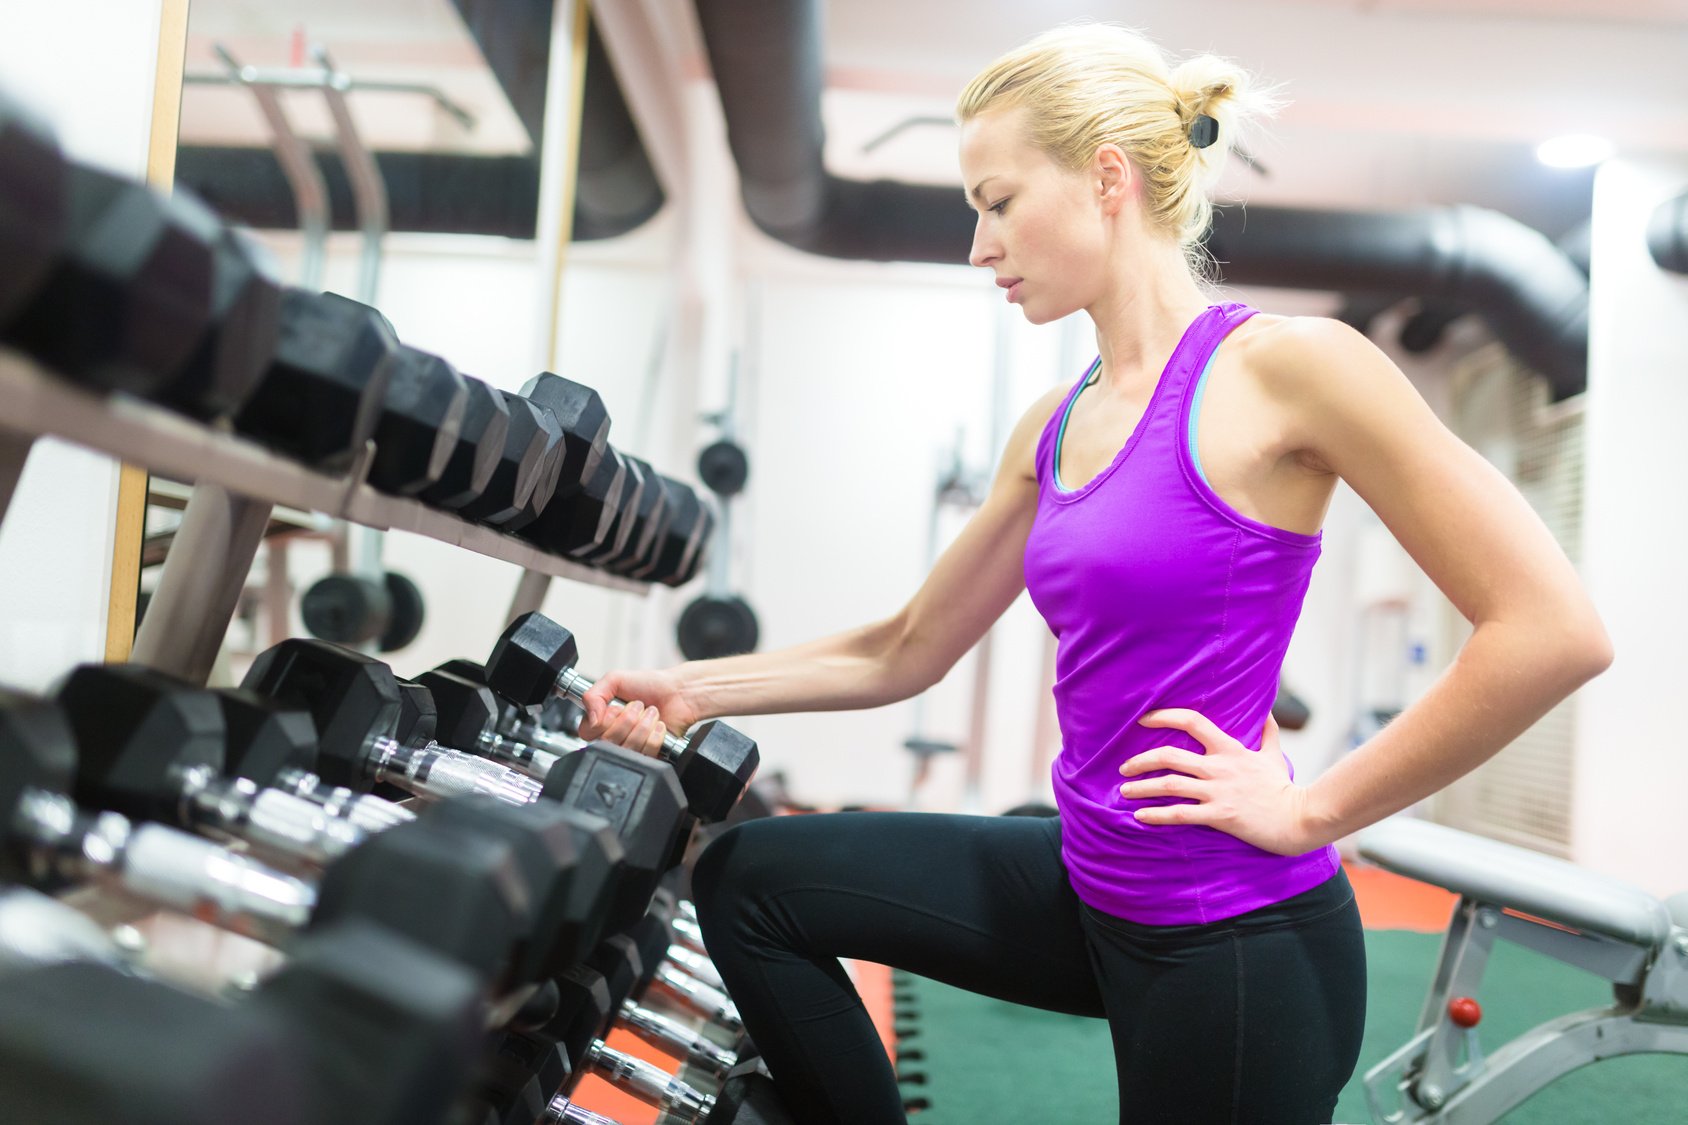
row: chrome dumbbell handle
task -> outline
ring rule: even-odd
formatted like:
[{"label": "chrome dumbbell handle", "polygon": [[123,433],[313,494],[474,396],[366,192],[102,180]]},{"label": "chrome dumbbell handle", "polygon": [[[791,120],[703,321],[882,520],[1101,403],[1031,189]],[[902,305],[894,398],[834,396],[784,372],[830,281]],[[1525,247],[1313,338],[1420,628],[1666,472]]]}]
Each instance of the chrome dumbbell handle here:
[{"label": "chrome dumbbell handle", "polygon": [[719,1046],[676,1021],[644,1008],[629,1000],[623,1003],[621,1010],[622,1024],[631,1032],[647,1042],[667,1052],[676,1054],[687,1063],[716,1077],[723,1077],[737,1061],[737,1054]]},{"label": "chrome dumbbell handle", "polygon": [[680,999],[684,1004],[727,1029],[735,1035],[743,1031],[743,1024],[735,1005],[726,994],[692,978],[670,965],[662,965],[652,979],[651,985]]},{"label": "chrome dumbbell handle", "polygon": [[624,1089],[662,1111],[665,1119],[677,1122],[703,1122],[713,1107],[714,1099],[656,1066],[609,1047],[601,1040],[596,1040],[586,1052],[585,1061],[613,1084]]},{"label": "chrome dumbbell handle", "polygon": [[[563,671],[556,680],[556,691],[578,702],[583,702],[586,694],[596,683],[570,668]],[[686,753],[689,744],[686,739],[669,732],[663,738],[661,757],[670,762],[676,761]],[[613,705],[626,706],[626,702],[618,698],[611,701]]]},{"label": "chrome dumbbell handle", "polygon": [[432,743],[419,747],[408,746],[390,738],[378,737],[370,745],[375,777],[427,798],[447,798],[479,793],[489,795],[511,804],[524,805],[538,800],[542,787],[540,783],[499,764]]}]

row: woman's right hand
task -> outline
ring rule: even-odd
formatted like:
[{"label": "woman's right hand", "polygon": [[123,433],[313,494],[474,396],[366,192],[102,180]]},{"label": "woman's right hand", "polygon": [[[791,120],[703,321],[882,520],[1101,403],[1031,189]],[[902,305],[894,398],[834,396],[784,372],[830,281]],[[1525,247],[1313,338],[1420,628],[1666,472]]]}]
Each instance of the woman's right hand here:
[{"label": "woman's right hand", "polygon": [[[651,756],[660,754],[664,733],[671,731],[680,736],[698,721],[699,716],[695,707],[685,698],[678,675],[670,670],[612,672],[600,678],[582,699],[585,713],[579,728],[579,737],[585,741],[607,740]],[[625,706],[615,703],[616,698],[625,701]]]}]

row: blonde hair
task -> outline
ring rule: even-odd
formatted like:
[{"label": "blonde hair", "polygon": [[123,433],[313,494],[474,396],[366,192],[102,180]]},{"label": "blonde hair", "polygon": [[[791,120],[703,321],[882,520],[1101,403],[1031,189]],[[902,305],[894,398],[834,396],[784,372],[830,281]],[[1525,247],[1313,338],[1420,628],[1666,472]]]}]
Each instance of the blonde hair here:
[{"label": "blonde hair", "polygon": [[[1193,276],[1202,277],[1208,257],[1201,241],[1214,215],[1210,192],[1222,171],[1225,157],[1254,118],[1273,115],[1283,106],[1276,87],[1263,87],[1235,62],[1211,55],[1197,55],[1173,67],[1162,49],[1140,32],[1113,24],[1081,23],[1054,28],[998,58],[970,81],[958,98],[956,113],[962,123],[988,110],[1025,107],[1028,140],[1064,168],[1081,171],[1105,142],[1117,145],[1142,174],[1147,218],[1153,227],[1178,241]],[[1205,148],[1195,148],[1189,136],[1192,123],[1203,113],[1218,121],[1218,141]]]}]

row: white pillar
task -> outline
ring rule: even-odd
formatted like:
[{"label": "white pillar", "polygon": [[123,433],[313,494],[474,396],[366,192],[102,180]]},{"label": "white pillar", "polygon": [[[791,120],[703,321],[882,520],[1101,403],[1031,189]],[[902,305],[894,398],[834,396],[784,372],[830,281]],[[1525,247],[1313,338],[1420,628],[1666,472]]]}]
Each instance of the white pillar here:
[{"label": "white pillar", "polygon": [[1688,277],[1662,271],[1647,253],[1644,231],[1656,204],[1688,189],[1688,160],[1658,157],[1611,160],[1595,180],[1592,238],[1591,317],[1585,489],[1584,578],[1613,639],[1617,658],[1608,672],[1583,689],[1577,735],[1573,811],[1573,859],[1592,869],[1631,881],[1661,896],[1688,889],[1682,858],[1688,849],[1688,758],[1682,733],[1681,704],[1688,683],[1683,637],[1688,634],[1688,588],[1683,563],[1688,554],[1688,504],[1680,490],[1688,474],[1688,443],[1682,436],[1688,415]]}]

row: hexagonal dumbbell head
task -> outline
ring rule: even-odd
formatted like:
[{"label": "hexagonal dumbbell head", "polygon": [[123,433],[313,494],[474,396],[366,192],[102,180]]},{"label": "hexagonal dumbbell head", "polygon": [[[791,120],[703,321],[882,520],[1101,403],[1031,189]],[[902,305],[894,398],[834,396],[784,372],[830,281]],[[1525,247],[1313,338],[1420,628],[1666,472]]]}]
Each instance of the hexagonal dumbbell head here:
[{"label": "hexagonal dumbbell head", "polygon": [[692,727],[685,736],[686,749],[674,765],[691,811],[703,822],[716,823],[725,819],[745,793],[759,766],[759,749],[754,741],[732,727],[713,719]]},{"label": "hexagonal dumbbell head", "polygon": [[[550,802],[516,807],[479,794],[435,804],[422,815],[425,823],[457,826],[468,833],[491,835],[511,844],[530,897],[530,923],[524,929],[515,958],[515,977],[524,980],[543,980],[566,970],[578,939],[578,920],[570,918],[569,880],[575,876],[574,834],[564,809]],[[571,925],[576,930],[563,933]]]},{"label": "hexagonal dumbbell head", "polygon": [[641,918],[665,870],[682,850],[679,841],[690,833],[694,822],[686,808],[686,796],[673,770],[662,762],[608,742],[597,742],[559,759],[545,781],[544,796],[567,808],[605,819],[622,847],[624,860],[605,927],[608,932],[621,932]]},{"label": "hexagonal dumbbell head", "polygon": [[247,778],[260,786],[269,786],[285,771],[313,772],[316,764],[317,741],[314,723],[309,713],[302,710],[282,708],[260,694],[239,689],[221,689],[214,692],[222,713],[226,734],[225,773],[230,776]]},{"label": "hexagonal dumbbell head", "polygon": [[584,550],[578,556],[584,561],[600,566],[625,550],[634,533],[638,512],[646,486],[646,467],[636,459],[612,449],[612,454],[621,460],[626,474],[621,495],[611,512],[610,523],[603,540],[597,547]]},{"label": "hexagonal dumbbell head", "polygon": [[369,472],[368,482],[377,489],[399,495],[414,495],[439,479],[454,451],[467,409],[469,392],[463,377],[443,358],[401,344],[374,431],[376,450]]},{"label": "hexagonal dumbbell head", "polygon": [[652,466],[642,459],[629,457],[630,463],[637,467],[644,480],[644,487],[640,490],[638,506],[631,519],[632,528],[631,533],[622,548],[602,561],[603,568],[619,573],[623,572],[649,551],[668,515],[669,494]]},{"label": "hexagonal dumbbell head", "polygon": [[484,685],[440,669],[434,669],[417,677],[416,683],[430,693],[436,713],[436,737],[444,746],[472,750],[484,734],[496,731],[499,714],[498,700],[491,690]]},{"label": "hexagonal dumbbell head", "polygon": [[[508,391],[497,391],[504,401],[510,418],[504,445],[499,449],[491,479],[480,495],[459,509],[464,518],[496,526],[516,516],[529,501],[542,473],[549,437],[540,410],[523,398]],[[556,450],[552,442],[552,457]]]},{"label": "hexagonal dumbbell head", "polygon": [[519,617],[507,627],[496,643],[485,666],[487,685],[496,693],[524,708],[544,703],[553,691],[561,674],[575,667],[578,661],[578,644],[569,630],[539,613],[531,612]]},{"label": "hexagonal dumbbell head", "polygon": [[[699,517],[681,553],[674,571],[663,576],[660,580],[665,584],[676,587],[686,584],[695,577],[707,557],[716,524],[715,515],[708,503],[700,498]],[[665,556],[662,565],[666,566],[668,560]]]},{"label": "hexagonal dumbbell head", "polygon": [[323,641],[292,637],[258,655],[240,686],[287,707],[309,711],[315,724],[319,742],[318,772],[327,783],[367,792],[371,786],[367,765],[371,739],[394,734],[400,717],[401,699],[397,681],[388,667],[370,657]]},{"label": "hexagonal dumbbell head", "polygon": [[445,467],[437,480],[420,491],[419,496],[425,503],[448,510],[457,510],[477,498],[485,490],[502,455],[510,421],[509,409],[501,393],[480,380],[464,376],[468,394],[462,423]]},{"label": "hexagonal dumbbell head", "polygon": [[534,487],[527,500],[513,516],[498,525],[504,532],[513,533],[533,522],[553,500],[557,491],[564,450],[560,427],[554,415],[548,408],[530,403],[538,412],[539,422],[544,438],[544,445],[539,470]]},{"label": "hexagonal dumbbell head", "polygon": [[649,579],[649,570],[654,570],[669,528],[678,516],[683,505],[684,497],[680,484],[652,470],[647,483],[646,495],[656,497],[657,509],[646,525],[636,536],[634,547],[630,554],[608,568],[615,572],[634,578]]},{"label": "hexagonal dumbbell head", "polygon": [[373,432],[397,356],[398,342],[390,324],[377,310],[339,295],[288,288],[283,295],[280,332],[275,356],[234,421],[236,429],[257,441],[309,465],[329,470],[344,470],[361,451]]},{"label": "hexagonal dumbbell head", "polygon": [[606,448],[610,422],[606,408],[596,391],[584,385],[549,372],[542,372],[528,381],[520,393],[538,405],[551,410],[559,425],[564,448],[560,468],[558,495],[571,495],[597,468]]},{"label": "hexagonal dumbbell head", "polygon": [[63,376],[100,390],[123,390],[149,397],[162,392],[183,368],[209,327],[212,302],[213,246],[221,229],[213,213],[188,192],[166,196],[96,168],[71,164],[68,188],[69,207],[64,243],[50,271],[15,316],[8,334],[11,341]]},{"label": "hexagonal dumbbell head", "polygon": [[704,508],[697,492],[681,482],[665,477],[665,488],[670,494],[672,516],[663,531],[654,556],[641,568],[634,571],[633,576],[653,581],[665,581],[682,570],[688,551],[702,533],[700,524],[703,519]]},{"label": "hexagonal dumbbell head", "polygon": [[578,557],[581,552],[593,549],[604,542],[607,537],[625,485],[626,467],[622,459],[611,452],[602,457],[593,472],[567,500],[550,504],[534,522],[521,530],[521,536],[542,549],[554,554]]},{"label": "hexagonal dumbbell head", "polygon": [[280,1017],[281,1026],[313,1030],[301,1040],[312,1056],[309,1074],[321,1105],[332,1107],[332,1119],[361,1122],[418,1122],[438,1118],[441,1106],[450,1105],[467,1086],[484,1032],[483,982],[457,964],[387,929],[358,919],[348,919],[319,929],[289,947],[287,961],[246,1002],[258,1013]]},{"label": "hexagonal dumbbell head", "polygon": [[140,665],[84,665],[72,669],[56,693],[77,740],[78,766],[73,792],[79,802],[141,819],[176,823],[185,772],[203,767],[218,775],[223,771],[225,730],[220,705],[210,692]]},{"label": "hexagonal dumbbell head", "polygon": [[378,833],[325,870],[310,925],[312,930],[343,918],[360,918],[381,924],[464,965],[484,980],[509,984],[509,959],[528,920],[528,894],[513,847],[505,840],[417,820]]},{"label": "hexagonal dumbbell head", "polygon": [[42,284],[61,255],[68,221],[68,168],[47,123],[0,95],[0,257],[7,265],[0,272],[0,339],[6,338],[6,325]]},{"label": "hexagonal dumbbell head", "polygon": [[223,227],[213,246],[212,300],[209,329],[179,374],[157,395],[158,402],[201,420],[221,418],[237,410],[245,401],[272,360],[278,342],[283,284],[273,260],[260,246],[234,228]]}]

